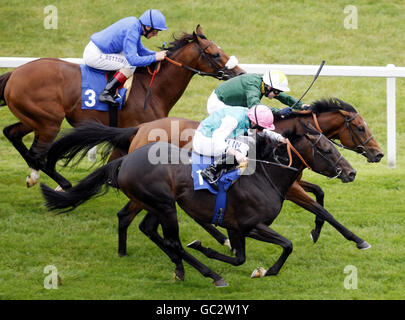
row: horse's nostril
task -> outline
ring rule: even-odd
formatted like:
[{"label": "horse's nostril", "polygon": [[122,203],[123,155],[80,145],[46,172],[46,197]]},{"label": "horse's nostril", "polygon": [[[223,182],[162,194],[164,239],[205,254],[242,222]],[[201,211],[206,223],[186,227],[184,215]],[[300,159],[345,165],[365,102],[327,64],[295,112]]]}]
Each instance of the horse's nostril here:
[{"label": "horse's nostril", "polygon": [[378,163],[384,156],[384,153],[380,153],[376,155],[376,159]]},{"label": "horse's nostril", "polygon": [[355,178],[357,172],[356,171],[352,171],[349,173],[349,177],[353,179]]}]

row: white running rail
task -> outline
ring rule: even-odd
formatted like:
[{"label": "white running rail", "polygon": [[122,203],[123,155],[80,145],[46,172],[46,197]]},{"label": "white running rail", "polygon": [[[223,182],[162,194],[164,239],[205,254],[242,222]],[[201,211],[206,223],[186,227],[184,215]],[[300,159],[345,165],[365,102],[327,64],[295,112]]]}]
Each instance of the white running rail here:
[{"label": "white running rail", "polygon": [[[386,109],[387,113],[387,162],[389,168],[396,168],[396,78],[405,78],[405,67],[395,67],[392,63],[384,67],[374,66],[331,66],[325,65],[321,71],[320,76],[347,77],[379,77],[386,78],[387,105]],[[283,71],[286,75],[305,76],[314,76],[320,66],[316,65],[295,65],[273,64],[240,64],[240,67],[250,73],[262,73],[266,70],[271,69],[277,69]],[[0,68],[14,68],[39,58],[9,57],[0,57]],[[61,58],[63,60],[78,64],[83,63],[83,59],[75,58]]]}]

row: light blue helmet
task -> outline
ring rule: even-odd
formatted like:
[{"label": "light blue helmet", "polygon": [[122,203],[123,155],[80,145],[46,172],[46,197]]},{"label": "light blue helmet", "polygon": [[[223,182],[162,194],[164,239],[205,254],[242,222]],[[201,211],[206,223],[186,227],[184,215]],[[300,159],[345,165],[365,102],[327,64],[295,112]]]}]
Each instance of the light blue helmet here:
[{"label": "light blue helmet", "polygon": [[149,9],[142,14],[139,19],[141,23],[145,26],[151,27],[152,29],[161,30],[166,30],[168,29],[166,25],[165,17],[164,16],[159,10],[155,9]]}]

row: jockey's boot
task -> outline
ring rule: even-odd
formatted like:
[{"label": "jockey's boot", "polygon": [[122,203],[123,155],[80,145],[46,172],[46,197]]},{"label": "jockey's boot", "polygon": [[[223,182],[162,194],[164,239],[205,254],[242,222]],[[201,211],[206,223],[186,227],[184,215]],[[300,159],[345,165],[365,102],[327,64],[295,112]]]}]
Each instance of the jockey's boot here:
[{"label": "jockey's boot", "polygon": [[221,158],[217,160],[211,165],[206,168],[202,171],[201,172],[201,176],[216,190],[218,190],[217,182],[224,172],[228,171],[236,166],[237,164],[235,157],[232,155],[223,154]]},{"label": "jockey's boot", "polygon": [[117,71],[113,77],[107,84],[102,93],[98,97],[100,102],[108,104],[111,106],[115,107],[119,107],[119,102],[115,101],[116,95],[116,90],[126,81],[127,77],[119,71]]}]

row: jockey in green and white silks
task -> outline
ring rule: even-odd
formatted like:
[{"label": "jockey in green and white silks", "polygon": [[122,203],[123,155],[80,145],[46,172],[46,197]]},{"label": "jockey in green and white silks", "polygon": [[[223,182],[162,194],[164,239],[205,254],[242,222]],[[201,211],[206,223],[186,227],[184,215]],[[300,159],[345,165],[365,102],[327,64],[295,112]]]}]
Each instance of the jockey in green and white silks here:
[{"label": "jockey in green and white silks", "polygon": [[256,105],[249,109],[244,107],[223,108],[214,112],[201,122],[194,135],[193,140],[193,151],[205,156],[213,156],[219,158],[215,160],[213,164],[202,171],[201,174],[215,189],[216,184],[221,172],[229,167],[229,162],[233,168],[234,161],[229,161],[229,156],[236,159],[239,164],[247,161],[247,154],[249,147],[246,143],[242,141],[245,136],[251,129],[262,130],[267,130],[266,135],[272,140],[285,143],[286,139],[281,135],[273,131],[275,128],[273,124],[273,113],[267,106],[261,105]]},{"label": "jockey in green and white silks", "polygon": [[[267,70],[262,77],[260,74],[244,74],[222,83],[214,90],[208,99],[207,104],[207,110],[209,114],[217,110],[222,108],[239,106],[241,107],[250,108],[255,105],[261,104],[262,97],[265,96],[271,99],[273,98],[290,107],[280,110],[271,106],[272,111],[281,115],[289,115],[292,111],[291,106],[298,100],[284,92],[290,91],[287,78],[284,73],[278,70]],[[293,109],[301,109],[307,105],[300,101]]]}]

